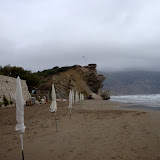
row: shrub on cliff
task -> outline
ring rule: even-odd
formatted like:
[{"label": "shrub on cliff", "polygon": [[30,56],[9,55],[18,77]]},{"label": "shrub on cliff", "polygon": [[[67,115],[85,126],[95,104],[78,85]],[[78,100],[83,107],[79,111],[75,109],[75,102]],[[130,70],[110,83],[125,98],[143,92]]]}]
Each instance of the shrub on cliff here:
[{"label": "shrub on cliff", "polygon": [[11,106],[14,102],[12,100],[8,103],[10,103]]},{"label": "shrub on cliff", "polygon": [[5,106],[9,105],[9,102],[5,95],[3,95],[3,103]]},{"label": "shrub on cliff", "polygon": [[57,74],[61,72],[64,72],[71,68],[76,67],[74,66],[69,66],[61,67],[61,68],[57,66],[55,67],[54,68],[42,71],[41,72],[39,71],[36,73],[34,74],[37,75],[39,77],[43,77],[47,78],[49,76],[53,76],[51,75]]},{"label": "shrub on cliff", "polygon": [[25,70],[21,67],[19,67],[13,66],[13,67],[9,65],[7,65],[3,67],[0,67],[0,74],[3,75],[9,76],[12,77],[17,78],[17,76],[20,76],[21,79],[26,80],[27,85],[30,86],[34,86],[34,87],[38,86],[40,81],[38,77],[36,76],[38,75],[33,74],[31,71]]}]

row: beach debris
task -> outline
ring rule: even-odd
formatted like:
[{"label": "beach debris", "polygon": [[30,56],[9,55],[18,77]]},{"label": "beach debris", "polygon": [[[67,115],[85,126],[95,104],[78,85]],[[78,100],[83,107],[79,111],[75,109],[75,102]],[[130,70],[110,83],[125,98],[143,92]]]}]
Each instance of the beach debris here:
[{"label": "beach debris", "polygon": [[50,112],[54,112],[55,114],[54,113],[55,117],[56,129],[56,133],[58,131],[57,128],[57,121],[56,117],[57,107],[56,96],[54,84],[52,84],[52,96],[51,94],[52,98],[52,102],[51,105],[49,109]]},{"label": "beach debris", "polygon": [[19,131],[21,141],[22,155],[22,160],[24,160],[24,156],[23,145],[23,132],[25,132],[25,128],[26,128],[24,124],[24,101],[22,91],[21,82],[19,76],[17,77],[16,92],[16,118],[17,124],[15,128],[16,131]]},{"label": "beach debris", "polygon": [[72,102],[72,91],[70,89],[69,96],[69,106],[70,114],[70,118],[71,120],[71,116],[72,104],[73,100]]}]

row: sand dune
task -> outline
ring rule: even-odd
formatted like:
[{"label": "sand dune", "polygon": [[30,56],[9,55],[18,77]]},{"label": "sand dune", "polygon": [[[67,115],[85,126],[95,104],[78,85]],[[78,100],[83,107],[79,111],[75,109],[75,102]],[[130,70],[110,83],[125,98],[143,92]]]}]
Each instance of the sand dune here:
[{"label": "sand dune", "polygon": [[[58,132],[56,132],[54,118],[54,114],[48,111],[49,105],[25,107],[25,119],[26,131],[24,134],[24,148],[25,160],[99,160],[103,159],[110,160],[121,160],[119,159],[128,160],[160,160],[160,124],[159,126],[160,118],[160,112],[150,111],[140,111],[133,109],[120,108],[121,104],[108,101],[98,100],[87,100],[89,101],[84,101],[79,104],[74,106],[72,117],[71,121],[69,117],[68,102],[59,102],[57,115],[58,123]],[[14,160],[21,159],[21,150],[19,134],[15,130],[16,121],[15,116],[15,108],[6,108],[4,109],[0,109],[0,160]]]}]

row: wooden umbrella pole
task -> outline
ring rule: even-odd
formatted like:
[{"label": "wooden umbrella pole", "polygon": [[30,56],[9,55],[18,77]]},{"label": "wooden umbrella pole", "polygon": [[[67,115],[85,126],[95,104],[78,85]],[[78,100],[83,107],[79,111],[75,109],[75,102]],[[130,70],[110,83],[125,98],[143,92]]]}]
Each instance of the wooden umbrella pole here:
[{"label": "wooden umbrella pole", "polygon": [[58,132],[57,127],[57,122],[56,115],[56,111],[55,114],[55,118],[56,128],[56,132]]},{"label": "wooden umbrella pole", "polygon": [[24,153],[22,149],[22,160],[24,160]]},{"label": "wooden umbrella pole", "polygon": [[56,120],[56,110],[55,112],[55,122]]},{"label": "wooden umbrella pole", "polygon": [[71,118],[71,108],[70,110],[70,120]]},{"label": "wooden umbrella pole", "polygon": [[23,147],[23,136],[21,131],[20,134],[21,143],[22,153],[22,160],[24,160],[24,156]]}]

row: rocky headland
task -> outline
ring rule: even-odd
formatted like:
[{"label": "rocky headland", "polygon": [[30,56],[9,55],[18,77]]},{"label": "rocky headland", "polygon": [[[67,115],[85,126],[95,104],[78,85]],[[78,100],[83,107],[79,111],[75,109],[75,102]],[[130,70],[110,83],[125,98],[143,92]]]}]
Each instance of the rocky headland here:
[{"label": "rocky headland", "polygon": [[[71,89],[72,89],[79,92],[79,93],[83,93],[87,99],[88,98],[100,99],[102,98],[101,96],[102,92],[101,90],[103,86],[103,81],[104,81],[106,77],[97,73],[97,68],[96,70],[97,65],[95,64],[89,64],[88,66],[84,66],[76,65],[69,67],[63,68],[63,70],[57,67],[58,68],[53,68],[54,72],[49,76],[45,77],[41,76],[41,84],[37,89],[36,94],[43,95],[48,95],[49,97],[51,90],[51,84],[53,83],[55,86],[56,90],[57,98],[65,99],[68,98],[70,88]],[[39,75],[40,77],[41,73],[39,73]],[[60,70],[59,72],[57,71]],[[45,73],[44,71],[43,74]]]}]

